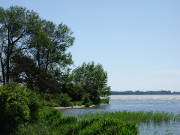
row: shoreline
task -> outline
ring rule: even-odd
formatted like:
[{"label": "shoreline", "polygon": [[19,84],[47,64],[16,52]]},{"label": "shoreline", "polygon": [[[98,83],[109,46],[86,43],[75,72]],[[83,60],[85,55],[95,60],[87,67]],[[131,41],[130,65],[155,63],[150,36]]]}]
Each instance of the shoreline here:
[{"label": "shoreline", "polygon": [[[80,105],[82,106],[75,105],[77,106],[73,106],[63,107],[55,107],[53,108],[63,110],[66,109],[77,109],[86,108],[85,105]],[[97,105],[91,105],[87,108],[95,107]]]}]

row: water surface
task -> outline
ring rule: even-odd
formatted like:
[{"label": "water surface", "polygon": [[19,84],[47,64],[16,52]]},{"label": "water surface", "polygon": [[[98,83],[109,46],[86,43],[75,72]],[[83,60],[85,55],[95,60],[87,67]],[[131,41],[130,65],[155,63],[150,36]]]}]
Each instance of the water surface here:
[{"label": "water surface", "polygon": [[[62,110],[63,114],[63,116],[73,115],[75,116],[79,116],[90,113],[99,113],[106,112],[125,111],[140,111],[167,112],[171,112],[175,114],[179,114],[180,112],[180,95],[113,95],[112,94],[111,99],[109,104],[101,104],[95,107],[91,108],[74,109],[70,109]],[[180,123],[174,123],[172,122],[168,124],[156,125],[150,124],[152,125],[141,124],[139,128],[140,130],[140,134],[145,135],[149,134],[166,135],[172,134],[173,135],[180,135]]]},{"label": "water surface", "polygon": [[64,116],[69,115],[74,115],[76,116],[80,114],[89,113],[97,113],[106,112],[125,111],[123,110],[130,111],[149,111],[158,112],[156,111],[163,112],[171,112],[176,113],[174,114],[180,113],[180,95],[111,95],[110,103],[108,104],[101,104],[97,106],[92,108],[74,109],[69,109],[63,110],[63,114]]}]

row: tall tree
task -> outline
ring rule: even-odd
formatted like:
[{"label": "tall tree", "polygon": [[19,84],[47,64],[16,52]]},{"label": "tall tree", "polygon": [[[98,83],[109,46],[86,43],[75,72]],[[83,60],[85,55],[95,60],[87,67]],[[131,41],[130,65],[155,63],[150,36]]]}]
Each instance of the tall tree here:
[{"label": "tall tree", "polygon": [[5,83],[10,81],[10,72],[11,64],[10,62],[13,55],[18,52],[28,48],[26,42],[34,31],[36,31],[39,22],[39,18],[38,14],[32,11],[26,10],[25,8],[14,6],[16,7],[12,6],[8,9],[4,10],[4,9],[0,7],[0,36],[1,42],[0,46],[1,50],[0,54],[1,70],[2,82]]},{"label": "tall tree", "polygon": [[[68,69],[67,66],[73,63],[71,54],[66,52],[68,48],[73,45],[75,39],[72,35],[72,31],[64,24],[60,24],[57,26],[52,22],[44,20],[39,17],[37,13],[25,9],[25,8],[14,6],[7,9],[0,8],[0,47],[1,51],[0,52],[1,72],[0,77],[1,75],[0,81],[4,83],[8,83],[10,81],[17,81],[35,84],[37,84],[42,88],[38,82],[36,78],[42,77],[42,73],[46,74],[46,78],[50,78],[58,83],[64,79],[63,73],[64,69]],[[30,69],[26,70],[28,65],[33,65],[33,69],[40,72],[32,73]],[[27,60],[30,63],[26,62],[22,63],[18,61],[18,59],[23,61]],[[21,75],[29,75],[25,78],[21,78]],[[58,74],[59,76],[61,72],[62,77],[57,77]],[[45,92],[49,88],[43,88]],[[32,81],[36,79],[36,83]]]},{"label": "tall tree", "polygon": [[90,94],[90,98],[95,104],[100,102],[100,96],[106,96],[110,95],[110,88],[111,87],[107,86],[107,72],[105,72],[102,66],[102,65],[99,64],[95,65],[94,62],[93,62],[86,64],[87,63],[83,63],[82,66],[79,67],[73,70],[72,75],[73,84],[78,85],[87,93]]},{"label": "tall tree", "polygon": [[71,54],[70,53],[66,53],[68,48],[73,45],[74,41],[75,38],[71,35],[73,34],[71,30],[65,25],[64,24],[60,24],[57,26],[53,23],[49,21],[43,20],[41,22],[41,30],[32,37],[30,41],[31,46],[30,46],[32,54],[33,54],[33,58],[36,62],[38,66],[39,67],[44,68],[46,72],[49,70],[54,70],[60,67],[63,68],[73,63]]},{"label": "tall tree", "polygon": [[30,58],[26,56],[18,54],[16,54],[12,59],[14,64],[12,69],[11,72],[11,77],[13,80],[14,81],[20,83],[26,83],[27,87],[33,90],[35,88],[39,88],[40,93],[41,92],[58,93],[62,92],[61,90],[61,86],[60,84],[55,77],[48,73],[43,69],[39,67],[37,67],[35,62]]}]

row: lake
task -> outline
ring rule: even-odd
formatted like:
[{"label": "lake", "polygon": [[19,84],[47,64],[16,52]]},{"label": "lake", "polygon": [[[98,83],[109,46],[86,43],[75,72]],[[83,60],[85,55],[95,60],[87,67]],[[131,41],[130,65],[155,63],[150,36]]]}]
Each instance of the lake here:
[{"label": "lake", "polygon": [[[78,116],[89,113],[99,113],[106,112],[125,111],[123,110],[130,111],[140,111],[167,112],[171,112],[175,114],[179,114],[180,112],[180,95],[111,95],[110,97],[111,99],[109,104],[101,104],[97,106],[92,108],[74,109],[70,109],[62,110],[63,114],[63,116],[67,116],[71,115]],[[148,126],[150,125],[140,125],[140,134],[146,135],[147,134],[167,134],[180,135],[180,123],[169,123],[171,124],[161,126],[155,125]]]}]

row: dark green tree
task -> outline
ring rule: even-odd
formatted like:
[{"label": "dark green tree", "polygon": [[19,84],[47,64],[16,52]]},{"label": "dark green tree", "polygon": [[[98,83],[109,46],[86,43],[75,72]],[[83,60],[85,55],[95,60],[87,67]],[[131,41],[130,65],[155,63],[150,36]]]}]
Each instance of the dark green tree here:
[{"label": "dark green tree", "polygon": [[0,42],[0,52],[1,72],[1,76],[2,80],[0,80],[4,83],[8,83],[10,80],[10,75],[11,63],[10,63],[12,56],[16,53],[20,51],[22,51],[28,48],[28,44],[26,44],[26,42],[31,36],[34,30],[35,32],[39,25],[39,18],[38,14],[32,11],[26,10],[25,8],[14,6],[16,7],[12,6],[8,9],[6,9],[6,10],[0,7]]},{"label": "dark green tree", "polygon": [[[72,35],[72,31],[64,24],[59,24],[57,27],[54,23],[40,18],[37,13],[27,10],[24,8],[16,6],[13,6],[7,9],[0,8],[0,44],[0,58],[1,66],[0,81],[4,83],[4,84],[12,81],[20,83],[27,83],[30,88],[37,86],[42,91],[57,91],[57,89],[62,89],[65,85],[67,79],[68,65],[71,65],[73,63],[71,54],[66,52],[68,48],[73,45],[75,39]],[[53,81],[47,81],[51,79]]]},{"label": "dark green tree", "polygon": [[10,75],[12,79],[14,82],[23,83],[27,84],[27,87],[33,90],[34,88],[38,88],[40,92],[57,93],[61,93],[61,86],[57,79],[52,76],[52,75],[48,73],[43,69],[39,67],[37,67],[35,62],[30,58],[26,56],[23,56],[18,54],[14,56],[12,60],[14,61],[12,62],[14,65],[11,71],[11,73]]},{"label": "dark green tree", "polygon": [[107,86],[107,72],[105,72],[102,66],[102,65],[99,64],[95,65],[94,62],[93,62],[86,64],[87,63],[83,63],[82,66],[79,67],[73,70],[72,74],[73,78],[72,80],[74,85],[79,85],[84,91],[90,95],[90,100],[94,103],[96,104],[100,102],[100,97],[102,96],[106,96],[110,95],[110,88],[111,87]]},{"label": "dark green tree", "polygon": [[56,70],[57,68],[61,68],[61,70],[69,65],[73,64],[72,57],[70,53],[67,53],[67,49],[71,46],[73,45],[74,41],[75,38],[71,35],[73,34],[71,30],[65,25],[64,24],[60,24],[57,26],[52,22],[44,20],[41,21],[41,26],[40,31],[39,31],[33,36],[29,42],[30,42],[30,48],[33,58],[36,62],[38,67],[45,69],[46,73],[47,72],[51,70]]}]

